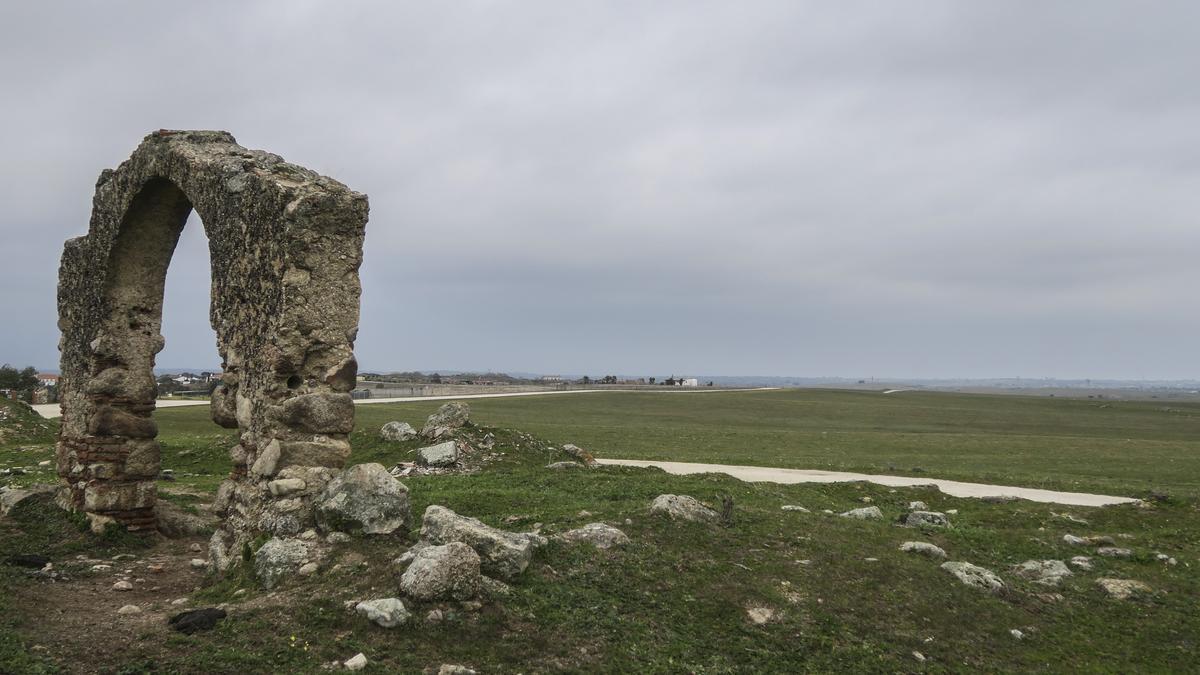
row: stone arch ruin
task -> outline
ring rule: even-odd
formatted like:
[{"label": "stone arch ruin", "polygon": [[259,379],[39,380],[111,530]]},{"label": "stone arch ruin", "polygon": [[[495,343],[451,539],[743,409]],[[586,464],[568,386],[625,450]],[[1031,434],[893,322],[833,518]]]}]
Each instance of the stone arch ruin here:
[{"label": "stone arch ruin", "polygon": [[219,492],[217,508],[226,518],[214,541],[220,551],[234,551],[255,532],[303,523],[305,514],[263,516],[277,506],[265,481],[285,469],[328,471],[342,466],[350,451],[348,437],[353,425],[352,390],[358,369],[352,350],[357,330],[361,287],[358,276],[368,211],[367,196],[270,153],[243,148],[225,131],[161,131],[150,134],[120,167],[100,173],[88,234],[65,242],[58,293],[61,363],[61,427],[57,449],[57,470],[65,486],[60,498],[65,508],[84,512],[97,527],[114,521],[132,530],[153,529],[160,453],[153,413],[156,397],[155,356],[165,344],[160,332],[165,277],[177,240],[192,209],[199,214],[208,238],[212,273],[211,325],[215,329],[224,371],[211,403],[215,423],[241,431],[240,442],[231,449],[233,472]]}]

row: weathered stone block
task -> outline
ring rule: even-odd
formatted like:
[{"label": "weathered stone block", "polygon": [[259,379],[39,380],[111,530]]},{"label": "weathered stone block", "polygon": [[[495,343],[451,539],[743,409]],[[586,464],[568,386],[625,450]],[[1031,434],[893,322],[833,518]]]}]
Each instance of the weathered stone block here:
[{"label": "weathered stone block", "polygon": [[277,413],[278,419],[292,428],[314,433],[329,434],[347,434],[353,431],[354,408],[351,396],[346,393],[314,393],[296,396],[285,401]]},{"label": "weathered stone block", "polygon": [[98,436],[120,436],[128,438],[154,438],[157,434],[157,425],[152,419],[135,415],[120,409],[109,406],[101,406],[93,414],[90,420],[88,429],[90,434]]}]

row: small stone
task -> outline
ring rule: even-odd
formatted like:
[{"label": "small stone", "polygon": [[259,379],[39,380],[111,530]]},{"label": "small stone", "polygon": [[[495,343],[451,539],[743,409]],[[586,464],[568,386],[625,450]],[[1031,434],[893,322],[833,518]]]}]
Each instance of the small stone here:
[{"label": "small stone", "polygon": [[873,502],[873,499],[869,496],[865,496],[860,498],[860,502],[869,504]]},{"label": "small stone", "polygon": [[191,568],[197,570],[201,570],[206,569],[207,563],[204,559],[196,558],[192,558],[189,563]]},{"label": "small stone", "polygon": [[273,480],[268,483],[268,487],[272,495],[277,497],[284,496],[297,492],[303,491],[307,486],[305,480],[298,478],[285,478],[281,479]]},{"label": "small stone", "polygon": [[162,573],[164,570],[164,566],[161,564],[151,564],[146,568],[152,573]]},{"label": "small stone", "polygon": [[1093,566],[1091,558],[1084,556],[1075,556],[1070,559],[1070,564],[1084,570],[1091,570]]},{"label": "small stone", "polygon": [[1151,588],[1145,583],[1140,581],[1110,578],[1100,578],[1095,581],[1111,598],[1119,600],[1127,600],[1138,594],[1151,592]]},{"label": "small stone", "polygon": [[192,543],[189,547],[189,551],[195,553],[199,553],[203,551],[202,545],[198,543]]},{"label": "small stone", "polygon": [[926,658],[921,652],[917,651],[913,651],[912,654],[913,658],[919,662],[925,662]]},{"label": "small stone", "polygon": [[406,622],[411,616],[403,602],[397,598],[385,598],[381,599],[359,602],[355,607],[355,611],[364,616],[369,620],[384,628],[393,628]]},{"label": "small stone", "polygon": [[795,512],[810,513],[810,510],[802,506],[796,505],[784,505],[780,507],[782,511]]},{"label": "small stone", "polygon": [[138,614],[142,612],[142,609],[136,605],[129,604],[122,606],[119,610],[118,608],[117,614],[122,615],[127,615]]},{"label": "small stone", "polygon": [[927,511],[914,511],[907,514],[904,519],[904,525],[907,527],[928,527],[943,528],[950,527],[950,522],[944,513]]},{"label": "small stone", "polygon": [[1127,559],[1132,557],[1133,553],[1131,549],[1109,546],[1103,546],[1096,549],[1096,554],[1105,557],[1123,558]]},{"label": "small stone", "polygon": [[842,517],[865,520],[883,519],[883,515],[878,506],[871,506],[853,509],[839,514]]},{"label": "small stone", "polygon": [[1024,639],[1025,635],[1021,630],[1015,628],[1010,630],[1010,633],[1015,639],[1020,640]]},{"label": "small stone", "polygon": [[351,542],[352,538],[349,534],[342,532],[331,532],[326,535],[326,542],[333,545]]},{"label": "small stone", "polygon": [[563,461],[561,462],[556,462],[546,465],[546,468],[552,470],[569,470],[586,468],[584,464],[572,461]]},{"label": "small stone", "polygon": [[108,571],[112,569],[112,565],[102,564],[91,565],[91,571],[96,572],[101,572]]},{"label": "small stone", "polygon": [[185,604],[188,602],[187,598],[178,598],[173,600],[168,603],[172,606],[180,606]]},{"label": "small stone", "polygon": [[922,501],[911,501],[908,506],[909,511],[925,511],[929,509],[926,503]]},{"label": "small stone", "polygon": [[437,671],[437,675],[477,675],[477,671],[474,670],[461,665],[451,664],[442,664]]},{"label": "small stone", "polygon": [[407,596],[421,601],[444,600],[467,600],[476,596],[481,589],[480,557],[470,546],[457,540],[447,544],[422,548],[402,576],[400,582],[400,588]]},{"label": "small stone", "polygon": [[425,621],[429,623],[436,623],[440,622],[444,619],[444,615],[441,609],[433,609],[426,614]]},{"label": "small stone", "polygon": [[958,509],[948,509],[944,512],[948,515],[956,515],[959,513]]},{"label": "small stone", "polygon": [[917,553],[935,559],[943,559],[947,557],[946,552],[941,548],[933,544],[925,542],[909,541],[901,544],[899,549],[904,552]]},{"label": "small stone", "polygon": [[452,466],[457,462],[459,454],[457,441],[450,440],[439,444],[422,448],[417,451],[417,464],[432,467],[445,467]]},{"label": "small stone", "polygon": [[297,574],[301,576],[310,576],[316,574],[319,569],[319,565],[315,562],[308,562],[303,565],[297,570]]},{"label": "small stone", "polygon": [[580,528],[569,531],[556,536],[555,539],[571,543],[578,543],[582,542],[590,544],[601,550],[624,546],[631,542],[629,538],[623,531],[604,523],[591,523]]},{"label": "small stone", "polygon": [[775,610],[765,607],[752,607],[745,610],[750,621],[755,625],[763,625],[771,621],[775,616]]},{"label": "small stone", "polygon": [[380,436],[381,440],[395,442],[403,442],[412,440],[416,438],[418,434],[416,429],[406,422],[396,421],[392,421],[384,425],[380,430]]},{"label": "small stone", "polygon": [[1073,575],[1066,564],[1058,560],[1028,560],[1014,567],[1014,571],[1017,575],[1043,585],[1058,586],[1064,578]]},{"label": "small stone", "polygon": [[359,653],[344,662],[343,665],[347,670],[356,671],[364,669],[369,662],[363,653]]},{"label": "small stone", "polygon": [[129,591],[133,589],[133,584],[128,581],[122,580],[114,583],[111,590],[122,592]]}]

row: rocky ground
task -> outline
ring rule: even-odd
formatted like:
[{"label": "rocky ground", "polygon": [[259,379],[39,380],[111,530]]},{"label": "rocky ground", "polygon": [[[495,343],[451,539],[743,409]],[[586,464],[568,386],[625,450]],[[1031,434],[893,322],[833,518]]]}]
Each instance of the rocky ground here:
[{"label": "rocky ground", "polygon": [[[1200,523],[1195,502],[1162,496],[1133,505],[1072,509],[1012,500],[955,499],[929,488],[892,489],[875,485],[749,485],[721,475],[669,476],[655,470],[594,466],[587,451],[513,431],[473,427],[465,419],[445,432],[388,425],[363,442],[354,475],[370,476],[364,484],[400,486],[353,498],[370,509],[345,509],[357,526],[320,525],[293,538],[260,541],[255,555],[227,576],[207,567],[207,537],[180,525],[177,538],[91,534],[74,518],[33,497],[0,519],[0,551],[47,556],[51,566],[0,564],[0,672],[319,672],[357,668],[378,672],[730,671],[972,671],[979,670],[1184,671],[1194,664],[1198,622],[1193,611]],[[172,496],[169,522],[205,518],[207,491],[179,476],[159,483]],[[183,611],[204,608],[225,613],[189,635],[175,630],[168,621]],[[391,523],[400,499],[411,516],[401,527],[369,534],[381,522]]]}]

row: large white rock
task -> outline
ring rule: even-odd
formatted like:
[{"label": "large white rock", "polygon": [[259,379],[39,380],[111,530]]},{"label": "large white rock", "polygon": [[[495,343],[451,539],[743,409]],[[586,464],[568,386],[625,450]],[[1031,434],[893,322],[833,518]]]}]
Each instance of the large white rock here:
[{"label": "large white rock", "polygon": [[447,544],[422,548],[401,577],[400,588],[408,596],[421,601],[444,600],[467,600],[479,595],[482,582],[480,557],[473,548],[464,543],[455,541]]},{"label": "large white rock", "polygon": [[364,616],[369,620],[385,628],[393,628],[406,622],[411,615],[401,600],[397,598],[385,598],[360,602],[355,607],[356,612]]},{"label": "large white rock", "polygon": [[276,586],[284,577],[297,571],[304,563],[308,562],[312,554],[308,544],[302,540],[273,537],[260,547],[254,556],[255,573],[263,587],[268,590]]},{"label": "large white rock", "polygon": [[1140,594],[1150,593],[1152,588],[1143,582],[1135,580],[1108,578],[1100,578],[1096,580],[1097,585],[1113,599],[1126,600]]},{"label": "large white rock", "polygon": [[996,575],[985,568],[970,563],[957,561],[942,563],[941,568],[952,574],[963,584],[985,590],[994,593],[999,593],[1005,591],[1005,583]]},{"label": "large white rock", "polygon": [[533,551],[541,537],[503,531],[486,525],[476,519],[460,515],[442,506],[430,505],[424,513],[421,532],[421,540],[436,545],[460,542],[469,546],[481,557],[483,570],[490,575],[510,580],[525,570],[531,560]]},{"label": "large white rock", "polygon": [[427,439],[434,440],[450,434],[454,430],[466,426],[469,422],[469,407],[465,402],[453,401],[442,406],[428,418],[421,432],[421,436]]},{"label": "large white rock", "polygon": [[876,506],[871,506],[853,509],[842,513],[839,516],[850,518],[867,520],[882,519],[883,515],[880,509]]},{"label": "large white rock", "polygon": [[400,442],[412,440],[418,437],[418,433],[416,429],[406,422],[397,421],[393,421],[383,425],[380,431],[380,438],[385,441]]},{"label": "large white rock", "polygon": [[366,534],[389,534],[408,526],[411,516],[407,487],[398,481],[379,463],[356,465],[348,468],[328,483],[316,500],[316,521],[324,531],[359,532]]},{"label": "large white rock", "polygon": [[900,550],[904,552],[917,553],[935,559],[943,559],[947,557],[946,552],[941,548],[933,544],[925,542],[908,541],[901,544]]},{"label": "large white rock", "polygon": [[663,515],[675,520],[683,520],[695,522],[716,522],[719,518],[719,514],[714,510],[706,506],[691,496],[683,495],[663,494],[655,498],[651,504],[649,510],[652,515]]},{"label": "large white rock", "polygon": [[452,466],[458,461],[458,450],[457,441],[450,440],[439,444],[422,448],[417,451],[417,463],[424,466],[439,467]]}]

